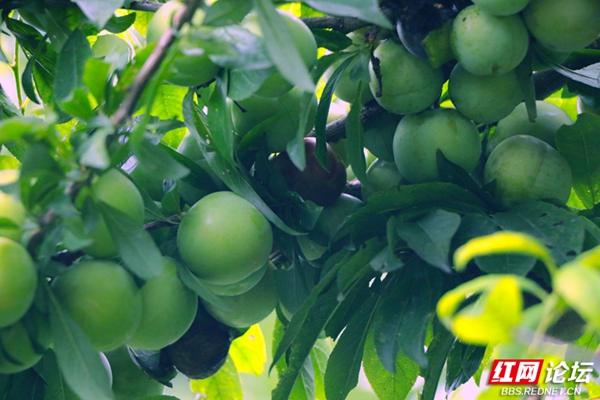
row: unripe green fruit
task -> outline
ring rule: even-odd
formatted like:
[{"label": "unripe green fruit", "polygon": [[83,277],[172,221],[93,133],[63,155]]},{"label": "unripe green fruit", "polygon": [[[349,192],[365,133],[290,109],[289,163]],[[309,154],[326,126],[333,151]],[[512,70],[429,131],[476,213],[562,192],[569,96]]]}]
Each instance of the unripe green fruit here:
[{"label": "unripe green fruit", "polygon": [[600,33],[600,3],[596,0],[532,0],[522,13],[524,22],[533,36],[545,46],[552,50],[562,52],[569,52],[582,49],[596,39]]},{"label": "unripe green fruit", "polygon": [[[295,137],[300,123],[299,114],[304,94],[299,88],[294,88],[278,98],[266,98],[258,96],[252,96],[238,102],[242,109],[235,105],[231,108],[235,131],[242,137],[259,124],[264,123],[263,130],[266,136],[268,152],[278,152],[285,151],[287,143]],[[317,106],[316,96],[313,96],[309,106],[309,114],[304,132],[305,136],[313,127]]]},{"label": "unripe green fruit", "polygon": [[395,162],[402,176],[412,183],[420,183],[438,181],[440,178],[438,173],[436,152],[438,148],[448,160],[461,167],[469,173],[475,168],[480,156],[481,148],[479,133],[474,123],[463,116],[456,109],[440,108],[416,114],[407,115],[399,122],[394,138],[393,146]]},{"label": "unripe green fruit", "polygon": [[[116,169],[111,169],[102,175],[91,187],[93,192],[97,199],[122,212],[128,215],[133,222],[141,226],[144,220],[144,208],[143,199],[136,187],[132,182]],[[90,233],[89,237],[93,239],[93,243],[87,247],[83,249],[87,254],[97,258],[106,258],[118,255],[118,251],[105,222],[103,217],[99,215],[99,223],[95,230]]]},{"label": "unripe green fruit", "polygon": [[64,309],[79,326],[95,348],[99,351],[109,351],[123,345],[134,333],[139,325],[142,313],[142,298],[140,292],[129,273],[122,267],[114,262],[96,260],[82,262],[73,266],[64,273],[56,277],[52,283],[53,292]]},{"label": "unripe green fruit", "polygon": [[203,198],[191,208],[183,218],[178,230],[177,243],[181,257],[193,273],[203,280],[222,285],[238,282],[264,266],[268,259],[273,243],[273,233],[269,222],[251,203],[233,192],[215,192]]},{"label": "unripe green fruit", "polygon": [[111,369],[113,380],[112,388],[115,395],[115,400],[135,400],[149,396],[160,395],[164,389],[164,385],[157,381],[152,379],[136,365],[132,359],[126,346],[122,346],[105,354]]},{"label": "unripe green fruit", "polygon": [[[20,239],[24,229],[22,227],[25,222],[26,212],[22,203],[12,195],[0,191],[0,220],[4,220],[8,223],[15,226],[6,225],[0,228],[0,237],[5,237],[18,242]],[[3,224],[0,221],[0,226]]]},{"label": "unripe green fruit", "polygon": [[379,61],[379,69],[381,76],[381,86],[372,63],[370,63],[370,88],[377,102],[388,111],[398,114],[407,114],[421,111],[431,106],[439,97],[444,80],[441,70],[433,68],[427,60],[420,59],[412,55],[402,45],[390,40],[386,40],[374,51],[374,55]]},{"label": "unripe green fruit", "polygon": [[517,105],[523,101],[523,95],[520,83],[515,70],[510,71],[501,75],[473,75],[465,69],[458,63],[454,68],[450,76],[448,91],[453,104],[460,113],[477,123],[488,123],[495,122],[507,116]]},{"label": "unripe green fruit", "polygon": [[380,191],[392,188],[400,184],[403,178],[394,162],[390,162],[378,159],[376,159],[369,167],[366,172],[367,176],[367,180],[362,183],[361,191],[363,200],[365,200],[374,193]]},{"label": "unripe green fruit", "polygon": [[[352,104],[358,93],[358,88],[360,81],[350,79],[350,73],[355,63],[350,63],[340,76],[334,91],[335,96],[344,101]],[[373,96],[367,84],[363,82],[362,86],[361,99],[361,104],[364,104],[373,99]],[[343,60],[334,63],[326,75],[329,78],[334,71],[342,64]]]},{"label": "unripe green fruit", "polygon": [[38,279],[37,272],[32,259],[25,248],[18,243],[4,237],[0,237],[0,328],[13,324],[23,317],[32,304],[38,283]]},{"label": "unripe green fruit", "polygon": [[198,303],[198,296],[190,289],[184,285],[177,275],[177,266],[172,259],[165,258],[163,270],[160,275],[145,282],[140,290],[142,298],[142,314],[139,326],[127,343],[131,347],[147,350],[158,350],[171,344],[181,337],[191,325],[196,314]]},{"label": "unripe green fruit", "polygon": [[512,136],[519,135],[527,135],[535,137],[547,143],[555,148],[555,135],[559,128],[564,125],[571,125],[573,122],[566,112],[554,104],[542,101],[536,101],[537,116],[535,122],[530,123],[525,103],[520,104],[505,118],[499,121],[497,126],[487,145],[487,153],[490,154],[495,147],[504,140]]},{"label": "unripe green fruit", "polygon": [[[23,371],[33,366],[41,359],[43,354],[36,352],[49,347],[52,339],[47,320],[38,314],[35,318],[37,323],[35,327],[35,332],[29,332],[21,320],[12,325],[4,328],[0,332],[0,338],[3,348],[3,352],[0,352],[0,374],[11,374]],[[33,333],[37,348],[33,345],[31,334]],[[9,360],[4,352],[8,354],[12,360]],[[13,362],[18,360],[18,363]]]},{"label": "unripe green fruit", "polygon": [[206,310],[216,319],[226,325],[237,328],[246,328],[258,323],[270,315],[277,305],[279,300],[276,284],[273,273],[273,268],[268,268],[263,277],[251,290],[236,296],[225,296],[219,297],[223,304],[226,308],[220,308],[216,305],[203,301]]},{"label": "unripe green fruit", "polygon": [[521,18],[517,15],[505,17],[497,17],[485,12],[478,6],[472,5],[462,10],[454,20],[451,36],[451,44],[452,50],[458,61],[466,70],[475,75],[499,75],[504,74],[515,68],[524,58],[527,52],[529,43],[529,35]]},{"label": "unripe green fruit", "polygon": [[530,0],[473,0],[473,4],[474,3],[482,8],[483,10],[492,15],[499,16],[507,16],[515,14],[521,11],[526,7]]},{"label": "unripe green fruit", "polygon": [[360,199],[345,193],[343,193],[334,204],[323,209],[315,225],[315,229],[319,230],[325,234],[330,240],[334,239],[336,235],[343,223],[362,203]]},{"label": "unripe green fruit", "polygon": [[203,285],[214,294],[220,296],[236,296],[244,293],[253,288],[263,277],[267,269],[267,263],[263,267],[252,273],[247,277],[238,282],[230,284],[222,285],[214,284],[207,281],[202,281]]},{"label": "unripe green fruit", "polygon": [[[179,42],[177,52],[170,67],[166,81],[172,84],[182,86],[196,86],[204,84],[215,77],[220,68],[210,60],[209,55],[203,50],[204,44],[203,40],[195,31],[193,26],[182,30],[182,37]],[[148,43],[156,43],[164,33],[171,28],[173,18],[179,11],[183,9],[184,4],[176,1],[169,1],[162,6],[154,15],[148,24],[146,37]],[[201,10],[197,10],[194,19],[194,23],[199,25],[204,18],[204,12]]]},{"label": "unripe green fruit", "polygon": [[491,153],[484,168],[484,179],[486,184],[495,181],[494,194],[502,204],[508,207],[530,200],[554,199],[564,204],[569,198],[571,187],[571,172],[568,162],[556,150],[546,143],[534,137],[525,135],[518,135],[509,138],[500,143]]},{"label": "unripe green fruit", "polygon": [[[303,21],[291,14],[282,10],[277,10],[291,34],[294,44],[297,48],[306,67],[309,68],[317,60],[317,46],[316,41],[310,30]],[[279,72],[275,72],[269,78],[268,77],[255,94],[259,96],[268,97],[279,97],[294,87]],[[241,25],[257,36],[264,37],[256,13],[251,13],[242,21]]]}]

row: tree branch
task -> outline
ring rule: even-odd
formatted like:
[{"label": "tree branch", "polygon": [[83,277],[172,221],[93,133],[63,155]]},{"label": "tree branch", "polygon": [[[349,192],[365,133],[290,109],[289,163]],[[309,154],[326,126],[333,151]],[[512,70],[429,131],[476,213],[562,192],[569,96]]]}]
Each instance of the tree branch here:
[{"label": "tree branch", "polygon": [[172,28],[167,30],[161,37],[153,51],[144,64],[136,78],[129,88],[128,93],[118,109],[113,116],[111,122],[113,126],[119,125],[129,118],[132,114],[139,99],[148,83],[157,71],[165,58],[171,46],[176,40],[178,31],[187,23],[191,20],[201,0],[186,0],[186,5],[182,10],[175,15]]}]

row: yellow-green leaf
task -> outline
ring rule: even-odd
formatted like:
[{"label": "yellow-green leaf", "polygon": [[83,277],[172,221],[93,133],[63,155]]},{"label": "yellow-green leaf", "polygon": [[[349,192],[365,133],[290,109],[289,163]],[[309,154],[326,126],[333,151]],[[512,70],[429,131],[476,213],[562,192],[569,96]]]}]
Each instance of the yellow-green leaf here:
[{"label": "yellow-green leaf", "polygon": [[600,271],[584,266],[572,263],[570,265],[564,266],[558,271],[554,280],[554,289],[569,305],[597,329],[600,329],[600,293],[598,289],[600,288]]},{"label": "yellow-green leaf", "polygon": [[492,290],[486,293],[475,303],[461,310],[451,323],[452,332],[463,342],[481,345],[504,343],[510,341],[512,328],[518,324],[521,319],[522,305],[522,297],[518,281],[510,276],[502,278]]},{"label": "yellow-green leaf", "polygon": [[214,375],[208,378],[199,380],[194,380],[190,381],[190,386],[192,391],[200,394],[200,398],[204,398],[214,400],[243,400],[243,393],[239,376],[233,361],[231,357],[228,357],[226,362],[220,370]]},{"label": "yellow-green leaf", "polygon": [[506,253],[514,253],[527,255],[535,257],[541,260],[551,270],[555,270],[555,264],[547,248],[534,238],[528,235],[516,232],[505,231],[501,231],[493,234],[472,239],[464,245],[457,249],[454,255],[454,262],[456,270],[463,271],[470,260],[476,257],[493,254]]},{"label": "yellow-green leaf", "polygon": [[238,372],[245,373],[251,373],[258,376],[263,373],[265,364],[267,359],[266,347],[263,334],[259,325],[257,324],[250,327],[244,335],[234,340],[231,345],[229,353]]}]

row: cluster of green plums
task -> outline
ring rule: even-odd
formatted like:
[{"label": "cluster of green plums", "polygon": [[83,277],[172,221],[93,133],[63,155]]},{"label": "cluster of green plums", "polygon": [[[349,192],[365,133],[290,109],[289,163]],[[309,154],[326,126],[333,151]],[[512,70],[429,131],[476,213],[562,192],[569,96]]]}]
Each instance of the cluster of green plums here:
[{"label": "cluster of green plums", "polygon": [[[384,133],[379,140],[369,137],[369,129],[365,134],[365,144],[385,162],[394,161],[400,174],[394,178],[397,183],[401,177],[409,183],[440,181],[436,153],[439,149],[447,159],[471,173],[482,158],[485,162],[484,179],[503,206],[510,207],[526,200],[553,199],[566,204],[571,190],[571,173],[568,163],[557,150],[554,137],[559,128],[574,123],[563,110],[547,102],[537,101],[537,118],[531,122],[524,102],[523,86],[516,68],[526,61],[528,50],[534,54],[528,69],[547,70],[549,64],[563,62],[570,52],[583,49],[600,35],[600,3],[592,0],[523,0],[511,1],[477,0],[454,16],[447,38],[456,62],[448,78],[447,95],[453,106],[436,108],[446,77],[442,68],[435,68],[426,58],[420,58],[394,38],[383,41],[373,52],[377,62],[370,65],[370,89],[376,101],[390,113],[403,115],[393,134]],[[480,131],[487,126],[491,126],[491,135],[483,156]],[[390,118],[389,125],[397,123]],[[393,152],[385,151],[386,145]]]}]

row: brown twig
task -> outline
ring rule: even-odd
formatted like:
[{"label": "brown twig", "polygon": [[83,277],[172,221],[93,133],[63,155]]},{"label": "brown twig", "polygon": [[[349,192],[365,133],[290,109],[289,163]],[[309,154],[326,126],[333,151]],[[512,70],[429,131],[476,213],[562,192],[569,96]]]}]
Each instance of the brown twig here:
[{"label": "brown twig", "polygon": [[175,41],[179,30],[187,23],[191,20],[201,0],[186,0],[185,7],[175,15],[172,28],[167,30],[161,37],[156,46],[142,67],[136,78],[129,88],[128,93],[118,109],[113,116],[111,122],[113,126],[117,126],[123,123],[131,116],[135,109],[135,107],[147,84],[158,70],[162,62],[165,58],[171,46]]}]

